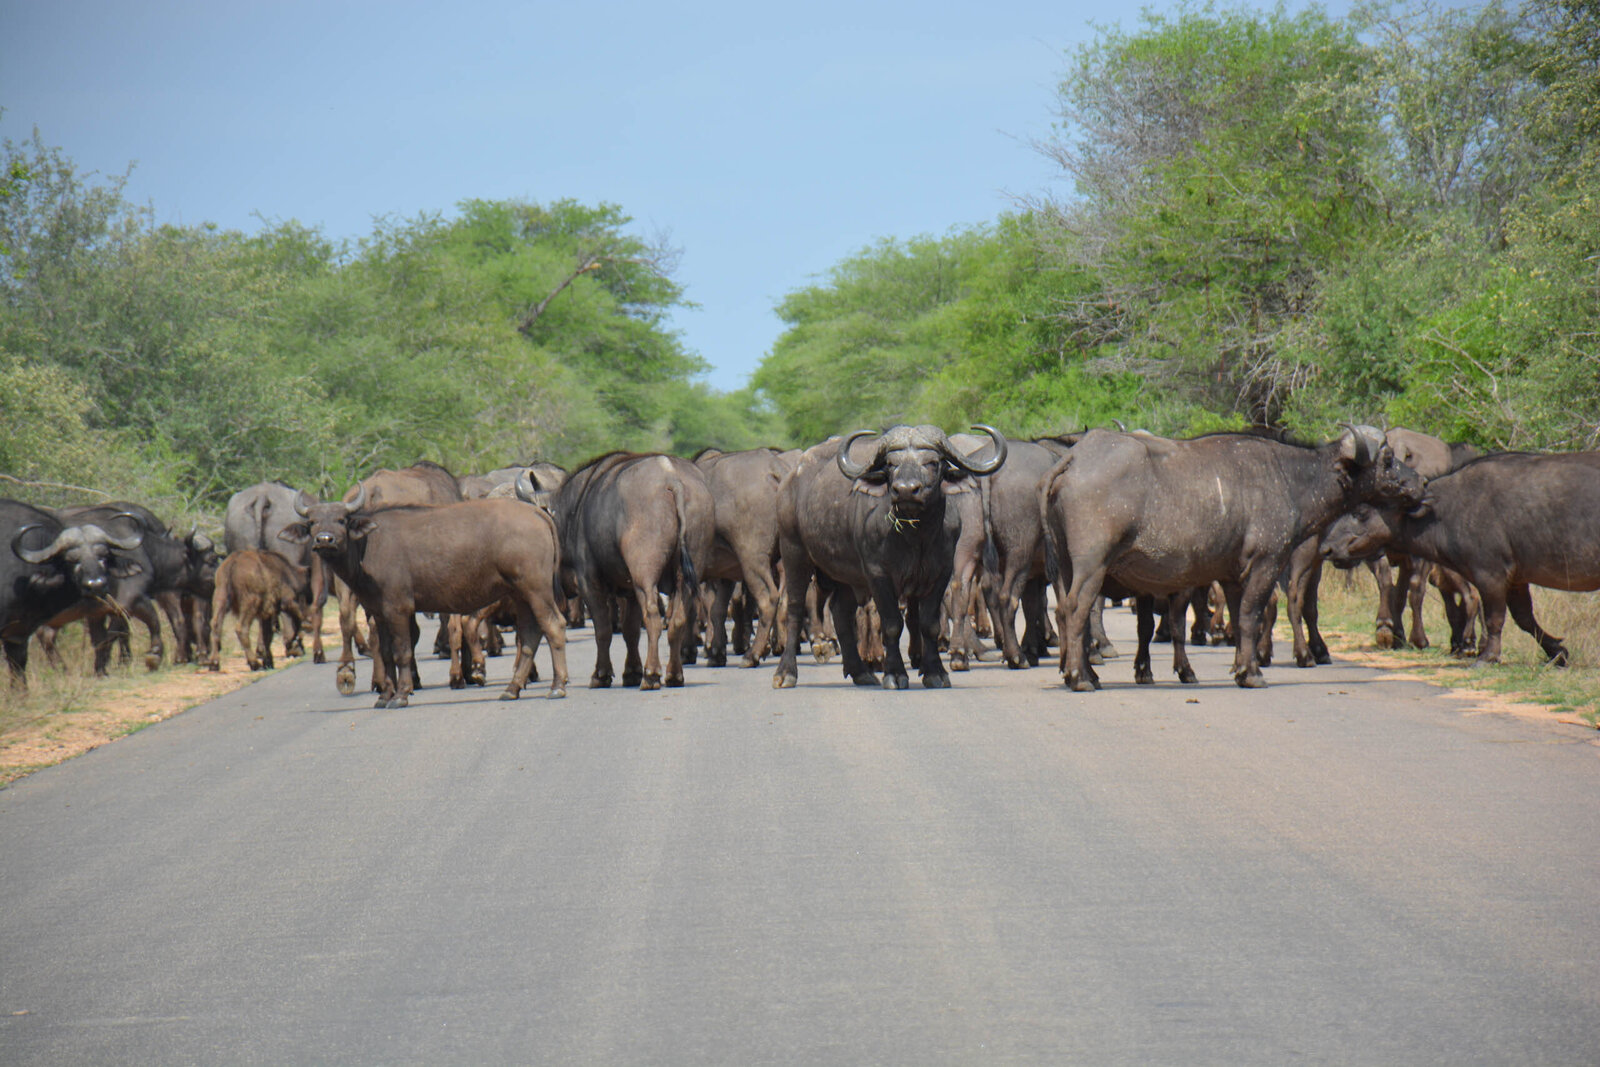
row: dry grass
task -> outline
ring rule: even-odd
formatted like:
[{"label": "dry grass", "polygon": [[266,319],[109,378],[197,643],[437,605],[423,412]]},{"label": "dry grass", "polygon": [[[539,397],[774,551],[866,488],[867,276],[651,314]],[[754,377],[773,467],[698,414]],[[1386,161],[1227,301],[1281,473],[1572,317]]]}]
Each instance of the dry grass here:
[{"label": "dry grass", "polygon": [[[49,667],[35,645],[31,649],[26,693],[0,680],[0,786],[41,768],[51,766],[215,698],[265,676],[264,672],[250,672],[236,643],[230,626],[224,638],[220,672],[205,671],[192,665],[171,666],[172,635],[164,625],[163,638],[169,653],[168,662],[152,673],[143,666],[142,654],[149,637],[136,627],[132,665],[118,665],[114,656],[108,677],[92,677],[92,654],[82,624],[68,626],[58,642],[67,668],[60,672]],[[332,628],[337,648],[337,613],[332,614]],[[278,657],[279,667],[300,661]],[[329,624],[324,620],[325,641]]]},{"label": "dry grass", "polygon": [[[1376,662],[1408,669],[1431,681],[1457,688],[1491,692],[1515,700],[1535,704],[1588,726],[1600,726],[1600,594],[1563,592],[1538,588],[1533,589],[1534,614],[1544,629],[1562,639],[1569,651],[1570,667],[1549,666],[1537,644],[1508,617],[1503,631],[1502,664],[1482,668],[1451,656],[1448,649],[1449,630],[1437,591],[1430,589],[1424,610],[1424,624],[1433,648],[1380,651],[1375,645],[1376,583],[1366,568],[1341,573],[1329,568],[1324,572],[1320,594],[1321,627],[1330,648],[1336,652],[1371,654]],[[1281,617],[1277,636],[1282,643],[1290,639],[1287,624]],[[1286,646],[1279,655],[1289,656]]]}]

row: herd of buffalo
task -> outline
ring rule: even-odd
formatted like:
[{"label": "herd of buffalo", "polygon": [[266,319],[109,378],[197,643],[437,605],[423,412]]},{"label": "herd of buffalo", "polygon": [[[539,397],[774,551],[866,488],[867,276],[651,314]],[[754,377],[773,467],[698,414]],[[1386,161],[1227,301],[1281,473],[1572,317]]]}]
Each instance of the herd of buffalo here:
[{"label": "herd of buffalo", "polygon": [[[1218,433],[1183,440],[1103,428],[1022,442],[984,425],[979,436],[900,425],[833,438],[804,450],[705,451],[692,460],[656,453],[607,452],[570,472],[541,462],[458,478],[432,462],[371,474],[333,502],[273,481],[235,493],[225,513],[225,555],[203,533],[177,534],[147,509],[127,502],[52,510],[0,499],[0,632],[13,684],[24,684],[31,639],[56,664],[55,631],[80,619],[88,626],[99,672],[136,619],[150,630],[149,666],[162,662],[161,616],[175,635],[174,661],[216,665],[225,619],[232,613],[250,667],[271,666],[273,632],[281,623],[286,654],[301,654],[306,628],[321,663],[321,618],[326,597],[338,595],[343,643],[337,686],[354,693],[356,649],[370,651],[379,706],[403,707],[416,684],[417,613],[437,613],[452,686],[483,683],[483,655],[514,625],[517,658],[505,700],[539,678],[534,654],[548,643],[553,698],[567,693],[566,629],[589,620],[597,646],[592,687],[612,685],[611,634],[620,628],[626,648],[621,684],[648,689],[684,684],[684,662],[726,663],[730,643],[748,668],[776,650],[775,688],[795,686],[802,639],[820,660],[837,650],[854,684],[908,688],[902,631],[924,687],[948,687],[950,668],[964,669],[987,632],[1011,668],[1031,666],[1057,641],[1063,681],[1075,691],[1098,689],[1099,611],[1106,598],[1132,599],[1140,618],[1135,680],[1151,683],[1150,644],[1160,630],[1170,639],[1178,678],[1195,681],[1185,653],[1185,612],[1196,608],[1195,641],[1226,615],[1236,649],[1232,673],[1239,686],[1262,686],[1280,585],[1286,590],[1298,666],[1328,661],[1316,624],[1316,585],[1325,560],[1341,566],[1381,560],[1379,640],[1424,645],[1419,604],[1430,580],[1445,598],[1453,650],[1497,662],[1506,610],[1557,664],[1567,649],[1535,621],[1529,587],[1600,589],[1600,453],[1482,453],[1411,430],[1347,426],[1335,440],[1313,447],[1266,434]],[[1408,600],[1414,612],[1409,636],[1399,625]],[[370,643],[357,624],[357,604],[370,622]]]}]

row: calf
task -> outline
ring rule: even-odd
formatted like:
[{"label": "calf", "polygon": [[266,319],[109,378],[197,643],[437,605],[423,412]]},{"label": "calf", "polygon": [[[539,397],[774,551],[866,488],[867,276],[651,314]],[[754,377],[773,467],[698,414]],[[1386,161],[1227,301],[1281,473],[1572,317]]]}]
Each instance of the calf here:
[{"label": "calf", "polygon": [[[317,622],[312,615],[313,598],[306,570],[295,566],[276,553],[248,548],[228,555],[218,568],[211,605],[209,654],[208,667],[213,671],[220,671],[220,651],[225,618],[230,612],[237,615],[237,636],[250,670],[273,669],[271,642],[277,619],[281,613],[287,623],[284,635],[285,656],[292,655],[291,648],[299,645],[301,629]],[[259,646],[252,644],[249,638],[252,622],[259,624]]]}]

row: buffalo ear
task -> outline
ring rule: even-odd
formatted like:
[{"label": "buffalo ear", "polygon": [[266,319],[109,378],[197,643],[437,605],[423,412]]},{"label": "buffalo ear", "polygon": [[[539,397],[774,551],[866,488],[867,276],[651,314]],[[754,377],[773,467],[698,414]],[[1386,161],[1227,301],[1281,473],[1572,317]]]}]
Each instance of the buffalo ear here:
[{"label": "buffalo ear", "polygon": [[106,562],[106,570],[113,577],[119,579],[130,578],[142,573],[144,569],[142,565],[135,560],[124,557],[114,556]]},{"label": "buffalo ear", "polygon": [[947,494],[956,494],[973,491],[976,487],[973,477],[968,471],[960,467],[949,463],[945,463],[942,475],[942,484],[943,492]]},{"label": "buffalo ear", "polygon": [[852,482],[851,491],[873,497],[882,497],[887,495],[887,482],[883,479],[864,476]]},{"label": "buffalo ear", "polygon": [[379,524],[371,518],[367,517],[352,518],[348,525],[348,534],[353,539],[365,539],[373,530],[377,529]]},{"label": "buffalo ear", "polygon": [[278,533],[279,539],[292,544],[306,544],[310,539],[310,523],[296,523],[287,525]]}]

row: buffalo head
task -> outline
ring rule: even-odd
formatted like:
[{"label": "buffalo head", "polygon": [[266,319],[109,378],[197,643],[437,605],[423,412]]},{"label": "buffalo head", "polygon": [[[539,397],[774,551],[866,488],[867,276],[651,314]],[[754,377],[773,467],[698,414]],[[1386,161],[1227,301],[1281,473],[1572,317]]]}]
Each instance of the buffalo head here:
[{"label": "buffalo head", "polygon": [[370,517],[359,513],[366,502],[366,487],[360,484],[355,496],[350,502],[336,501],[313,504],[303,491],[296,495],[295,512],[307,521],[290,524],[278,533],[279,538],[293,544],[310,544],[313,550],[321,554],[339,555],[348,550],[351,541],[364,539],[378,524]]},{"label": "buffalo head", "polygon": [[1341,436],[1339,454],[1349,476],[1358,484],[1364,483],[1362,496],[1377,503],[1415,506],[1422,501],[1427,480],[1398,459],[1382,431],[1370,426],[1355,426],[1345,423],[1346,433]]},{"label": "buffalo head", "polygon": [[61,529],[49,544],[35,549],[24,548],[23,544],[31,531],[44,528],[34,523],[20,528],[12,539],[12,551],[21,560],[34,566],[53,565],[64,566],[81,592],[90,597],[106,594],[111,578],[133,577],[144,569],[139,562],[116,554],[113,549],[128,553],[138,549],[142,543],[142,533],[120,538],[92,523]]},{"label": "buffalo head", "polygon": [[838,469],[850,480],[888,494],[894,513],[909,517],[919,515],[941,494],[946,481],[957,482],[970,476],[993,474],[1004,463],[1007,451],[1006,439],[998,430],[982,425],[973,427],[988,434],[994,441],[994,455],[986,461],[972,461],[952,446],[943,431],[932,425],[912,426],[898,425],[884,431],[868,463],[860,464],[850,459],[850,447],[856,439],[872,435],[873,431],[859,430],[849,434],[840,445],[836,458]]}]

